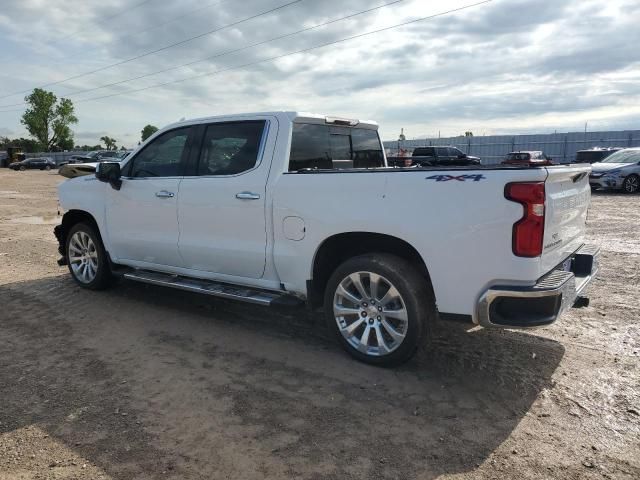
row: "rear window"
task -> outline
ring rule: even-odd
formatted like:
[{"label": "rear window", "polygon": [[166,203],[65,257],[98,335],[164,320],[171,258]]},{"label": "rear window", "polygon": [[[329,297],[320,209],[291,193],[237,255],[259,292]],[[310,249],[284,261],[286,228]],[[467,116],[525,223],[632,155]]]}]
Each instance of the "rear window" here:
[{"label": "rear window", "polygon": [[315,124],[294,124],[293,128],[289,167],[290,172],[307,169],[375,168],[384,166],[384,158],[381,144],[375,130]]},{"label": "rear window", "polygon": [[530,160],[532,156],[528,153],[508,153],[505,159],[507,161],[523,161],[525,162]]}]

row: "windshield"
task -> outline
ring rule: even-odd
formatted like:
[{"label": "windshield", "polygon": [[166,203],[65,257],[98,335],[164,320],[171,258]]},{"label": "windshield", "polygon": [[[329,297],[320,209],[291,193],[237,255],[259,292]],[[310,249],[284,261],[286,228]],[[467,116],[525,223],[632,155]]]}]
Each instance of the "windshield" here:
[{"label": "windshield", "polygon": [[628,164],[640,162],[640,150],[621,150],[609,156],[600,163],[628,163]]}]

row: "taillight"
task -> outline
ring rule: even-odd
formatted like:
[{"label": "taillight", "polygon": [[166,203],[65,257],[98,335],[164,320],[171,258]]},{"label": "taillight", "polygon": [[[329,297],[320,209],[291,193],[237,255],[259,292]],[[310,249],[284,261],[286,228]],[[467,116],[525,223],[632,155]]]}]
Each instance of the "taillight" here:
[{"label": "taillight", "polygon": [[517,256],[526,257],[536,257],[542,255],[544,230],[545,210],[544,202],[545,200],[545,189],[544,182],[519,182],[507,184],[505,188],[505,197],[509,200],[522,204],[524,212],[522,218],[513,225],[512,242],[513,253]]}]

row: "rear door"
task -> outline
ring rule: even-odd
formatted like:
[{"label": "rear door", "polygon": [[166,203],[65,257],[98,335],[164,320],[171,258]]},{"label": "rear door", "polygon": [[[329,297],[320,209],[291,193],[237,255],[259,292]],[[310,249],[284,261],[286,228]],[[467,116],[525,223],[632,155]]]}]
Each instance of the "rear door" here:
[{"label": "rear door", "polygon": [[187,268],[203,272],[247,278],[262,278],[265,268],[267,239],[266,216],[266,187],[278,129],[276,119],[272,117],[263,117],[250,120],[213,123],[201,126],[202,136],[196,162],[189,175],[183,179],[178,204],[180,231],[179,250]]},{"label": "rear door", "polygon": [[437,160],[438,164],[444,166],[449,165],[450,163],[449,148],[447,147],[436,147],[435,150],[436,150]]},{"label": "rear door", "polygon": [[542,265],[543,271],[549,271],[564,260],[584,243],[585,228],[587,213],[590,201],[590,192],[589,179],[590,165],[584,166],[563,166],[547,167],[548,175],[545,184],[545,227],[543,244]]}]

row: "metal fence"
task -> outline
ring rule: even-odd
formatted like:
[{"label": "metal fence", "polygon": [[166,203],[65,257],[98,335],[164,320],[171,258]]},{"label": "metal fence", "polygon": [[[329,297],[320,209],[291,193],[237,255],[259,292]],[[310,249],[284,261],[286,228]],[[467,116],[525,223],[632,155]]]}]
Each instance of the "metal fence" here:
[{"label": "metal fence", "polygon": [[570,163],[574,161],[577,151],[594,147],[640,147],[640,130],[626,130],[624,131],[553,133],[549,134],[467,137],[462,136],[454,137],[417,140],[393,141],[387,141],[383,142],[386,149],[393,155],[398,154],[398,148],[405,149],[410,152],[415,148],[421,146],[455,146],[467,154],[480,157],[482,164],[490,165],[500,163],[506,154],[513,151],[524,150],[543,151],[557,163]]}]

